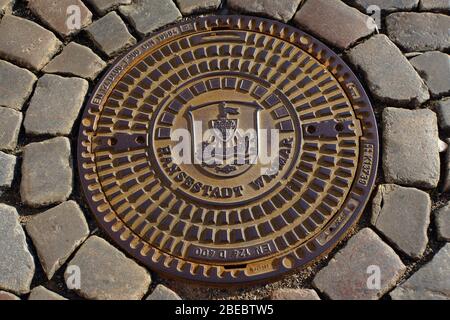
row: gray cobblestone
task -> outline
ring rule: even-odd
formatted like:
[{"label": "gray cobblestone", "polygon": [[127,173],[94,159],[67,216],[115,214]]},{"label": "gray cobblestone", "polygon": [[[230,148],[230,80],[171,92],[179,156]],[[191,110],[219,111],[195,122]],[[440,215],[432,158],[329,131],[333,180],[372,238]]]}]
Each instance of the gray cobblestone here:
[{"label": "gray cobblestone", "polygon": [[396,108],[386,108],[383,112],[382,126],[383,128],[383,169],[386,182],[409,186],[427,188],[435,188],[439,182],[440,172],[439,141],[437,123],[437,118],[434,112],[427,110],[408,110]]},{"label": "gray cobblestone", "polygon": [[447,203],[446,205],[438,210],[435,215],[436,227],[438,235],[439,240],[444,241],[450,242],[450,203]]},{"label": "gray cobblestone", "polygon": [[[347,299],[377,299],[392,288],[393,288],[406,269],[401,260],[391,248],[387,245],[371,230],[367,228],[359,232],[349,240],[345,247],[338,252],[328,265],[318,272],[313,281],[314,286],[327,295],[332,299],[338,300]],[[369,288],[367,284],[369,267],[374,265],[378,266],[383,274],[379,289]]]},{"label": "gray cobblestone", "polygon": [[393,41],[406,51],[420,51],[443,50],[450,48],[450,20],[450,16],[442,14],[430,13],[400,12],[402,13],[393,13],[386,18],[387,31],[389,36]]},{"label": "gray cobblestone", "polygon": [[433,258],[429,263],[422,267],[407,280],[390,293],[391,299],[398,300],[442,300],[440,299],[450,300],[450,244],[446,244]]},{"label": "gray cobblestone", "polygon": [[32,217],[30,221],[26,224],[26,229],[36,248],[42,266],[47,275],[48,279],[51,279],[56,271],[64,264],[69,257],[76,249],[89,235],[89,228],[82,212],[78,205],[73,201],[67,201],[45,212]]},{"label": "gray cobblestone", "polygon": [[128,5],[132,3],[132,0],[88,0],[88,1],[100,15],[103,15],[117,8],[121,5]]},{"label": "gray cobblestone", "polygon": [[33,90],[34,83],[38,80],[34,74],[27,70],[16,66],[6,61],[0,60],[0,106],[7,107],[17,110],[21,110],[24,104],[29,97]]},{"label": "gray cobblestone", "polygon": [[450,98],[446,98],[439,101],[435,102],[435,109],[438,115],[439,123],[439,125],[445,135],[448,136],[450,135]]},{"label": "gray cobblestone", "polygon": [[382,11],[386,12],[403,11],[412,10],[417,8],[419,4],[419,0],[343,0],[350,5],[356,6],[362,10],[366,10],[371,8],[371,7],[375,6],[379,7]]},{"label": "gray cobblestone", "polygon": [[[81,0],[60,0],[56,1],[52,0],[33,0],[28,2],[28,6],[34,14],[40,18],[43,23],[63,37],[67,37],[77,33],[82,29],[92,23],[92,14],[88,8],[84,4]],[[75,15],[79,14],[79,21],[75,20]],[[80,23],[78,27],[76,22]],[[78,11],[71,10],[73,8]]]},{"label": "gray cobblestone", "polygon": [[332,45],[342,49],[347,48],[360,39],[369,35],[374,31],[369,24],[370,17],[363,14],[358,10],[347,5],[339,0],[315,0],[313,1],[307,1],[301,8],[295,16],[294,21],[298,25],[325,40]]},{"label": "gray cobblestone", "polygon": [[66,78],[56,75],[47,74],[40,78],[26,114],[24,122],[26,133],[37,135],[41,134],[56,135],[69,135],[72,130],[73,124],[77,118],[84,101],[89,86],[87,81],[79,78]]},{"label": "gray cobblestone", "polygon": [[33,258],[28,249],[24,232],[19,222],[19,216],[15,208],[0,203],[0,250],[1,254],[0,265],[0,290],[6,290],[18,294],[24,294],[30,291],[30,286],[34,275],[35,267]]},{"label": "gray cobblestone", "polygon": [[71,41],[64,49],[61,54],[56,57],[42,70],[47,73],[55,73],[65,75],[76,76],[90,80],[94,80],[101,71],[106,67],[106,63],[89,48]]},{"label": "gray cobblestone", "polygon": [[431,93],[434,98],[438,98],[444,95],[450,95],[450,55],[436,51],[432,52],[428,52],[411,59],[411,63],[423,78]]},{"label": "gray cobblestone", "polygon": [[86,30],[87,33],[97,47],[107,55],[111,57],[117,54],[136,43],[136,39],[130,34],[125,24],[116,12],[111,12],[106,15],[89,26]]},{"label": "gray cobblestone", "polygon": [[14,110],[8,108],[0,107],[0,150],[7,151],[12,151],[16,148],[23,117],[21,112]]},{"label": "gray cobblestone", "polygon": [[0,25],[0,58],[7,60],[24,67],[34,70],[41,70],[59,50],[61,43],[54,34],[35,23],[28,20],[10,15],[5,15],[2,19]]},{"label": "gray cobblestone", "polygon": [[320,299],[316,291],[312,289],[279,289],[272,292],[271,296],[271,300],[320,300]]},{"label": "gray cobblestone", "polygon": [[[88,299],[113,300],[138,300],[142,298],[147,291],[151,282],[151,278],[147,271],[104,240],[96,236],[92,236],[83,244],[69,264],[69,266],[75,266],[79,267],[84,280],[81,283],[81,287],[75,291],[83,297]],[[66,280],[68,275],[66,272]]]},{"label": "gray cobblestone", "polygon": [[16,157],[12,155],[6,154],[0,151],[0,188],[10,188],[13,181],[14,177],[16,162]]},{"label": "gray cobblestone", "polygon": [[146,300],[181,300],[181,298],[173,291],[166,287],[162,285],[157,285],[153,292],[148,296]]},{"label": "gray cobblestone", "polygon": [[420,5],[420,10],[423,11],[440,11],[449,12],[450,10],[450,4],[449,0],[421,0]]},{"label": "gray cobblestone", "polygon": [[66,138],[58,137],[53,139],[38,143],[32,143],[25,146],[23,150],[22,177],[20,190],[22,201],[27,205],[34,207],[44,206],[56,203],[60,203],[67,200],[72,191],[72,167],[71,160],[70,141]]},{"label": "gray cobblestone", "polygon": [[220,6],[221,2],[221,0],[176,0],[178,6],[180,10],[183,15],[190,15],[196,13],[207,12],[212,11],[216,9]]},{"label": "gray cobblestone", "polygon": [[428,89],[423,81],[409,62],[403,55],[399,49],[384,35],[375,35],[365,42],[355,47],[348,52],[347,56],[351,63],[361,70],[365,77],[369,88],[374,97],[383,102],[388,103],[394,106],[416,107],[427,101],[430,97]]},{"label": "gray cobblestone", "polygon": [[235,10],[255,14],[261,14],[281,21],[286,22],[292,19],[298,8],[301,0],[280,0],[276,1],[268,0],[228,0],[228,6]]},{"label": "gray cobblestone", "polygon": [[182,15],[172,0],[162,0],[158,1],[148,0],[137,0],[131,5],[125,6],[121,6],[120,9],[121,14],[125,16],[129,22],[142,37],[157,29],[166,25],[167,24],[172,23],[182,18]]},{"label": "gray cobblestone", "polygon": [[431,201],[429,195],[425,192],[412,188],[407,188],[388,184],[378,186],[378,192],[373,201],[372,212],[372,224],[382,233],[386,236],[393,245],[411,257],[417,259],[421,257],[425,251],[428,241],[427,231],[430,221]]}]

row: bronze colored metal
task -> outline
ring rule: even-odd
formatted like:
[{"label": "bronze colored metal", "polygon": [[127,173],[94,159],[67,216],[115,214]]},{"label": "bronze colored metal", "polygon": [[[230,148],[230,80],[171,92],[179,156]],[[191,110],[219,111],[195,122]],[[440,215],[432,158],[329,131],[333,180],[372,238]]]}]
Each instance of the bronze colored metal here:
[{"label": "bronze colored metal", "polygon": [[[178,23],[154,34],[121,57],[107,73],[96,88],[85,109],[79,135],[78,156],[80,176],[86,198],[99,223],[121,248],[153,270],[170,276],[210,284],[243,284],[275,278],[308,264],[333,248],[360,216],[374,184],[378,161],[378,140],[376,123],[370,102],[360,83],[346,64],[320,41],[293,27],[266,19],[244,16],[208,16]],[[234,165],[176,164],[172,156],[173,149],[178,142],[171,139],[176,129],[185,129],[194,134],[193,122],[203,120],[203,127],[256,129],[258,139],[263,139],[258,130],[277,129],[280,135],[274,140],[279,149],[279,170],[269,174],[260,163]]]}]

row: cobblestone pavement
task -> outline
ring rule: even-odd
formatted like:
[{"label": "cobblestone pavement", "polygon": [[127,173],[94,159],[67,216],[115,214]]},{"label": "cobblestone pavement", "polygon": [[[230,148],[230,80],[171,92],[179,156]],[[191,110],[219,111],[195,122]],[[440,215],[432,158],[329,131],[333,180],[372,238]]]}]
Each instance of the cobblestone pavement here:
[{"label": "cobblestone pavement", "polygon": [[[450,39],[450,0],[227,0],[59,0],[0,0],[0,299],[150,299],[348,299],[450,299],[450,147]],[[382,157],[376,191],[361,220],[346,239],[326,257],[307,268],[274,283],[237,289],[213,289],[164,279],[144,268],[118,250],[98,228],[81,195],[74,161],[80,111],[95,82],[118,55],[154,30],[189,16],[216,12],[261,15],[296,25],[321,39],[342,56],[357,73],[370,94],[379,123],[382,146]],[[72,273],[77,267],[86,276],[76,290],[68,289]],[[68,28],[67,20],[74,8],[79,10],[79,28]],[[380,283],[369,283],[378,270],[381,275]],[[379,32],[372,32],[371,23],[377,23]]]}]

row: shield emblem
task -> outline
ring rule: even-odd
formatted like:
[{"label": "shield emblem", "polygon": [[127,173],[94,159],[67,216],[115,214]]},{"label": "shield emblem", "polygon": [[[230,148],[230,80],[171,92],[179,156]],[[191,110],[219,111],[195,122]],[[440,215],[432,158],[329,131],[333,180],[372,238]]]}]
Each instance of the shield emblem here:
[{"label": "shield emblem", "polygon": [[193,163],[200,167],[199,169],[210,175],[226,178],[234,177],[243,173],[249,169],[257,161],[259,150],[259,141],[258,137],[259,125],[259,112],[263,109],[256,102],[252,103],[229,101],[220,101],[197,106],[192,106],[188,108],[187,113],[191,128],[191,134],[193,154]]}]

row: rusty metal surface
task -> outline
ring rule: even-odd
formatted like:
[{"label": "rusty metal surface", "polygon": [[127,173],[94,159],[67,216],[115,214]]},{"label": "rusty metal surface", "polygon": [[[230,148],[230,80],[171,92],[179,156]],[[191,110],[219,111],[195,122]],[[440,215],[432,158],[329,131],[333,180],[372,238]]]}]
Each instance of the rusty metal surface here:
[{"label": "rusty metal surface", "polygon": [[[276,278],[308,264],[333,248],[357,220],[366,204],[374,183],[378,161],[378,140],[376,123],[369,100],[357,78],[338,56],[316,39],[293,27],[266,19],[243,16],[210,16],[182,22],[152,35],[117,60],[98,85],[85,108],[79,133],[78,158],[80,177],[86,199],[99,223],[119,246],[151,269],[169,276],[214,285],[224,284],[235,285]],[[170,155],[177,142],[169,139],[176,129],[185,129],[194,134],[192,123],[200,120],[211,127],[278,130],[279,170],[273,173],[263,171],[260,163],[217,165],[175,163]]]}]

